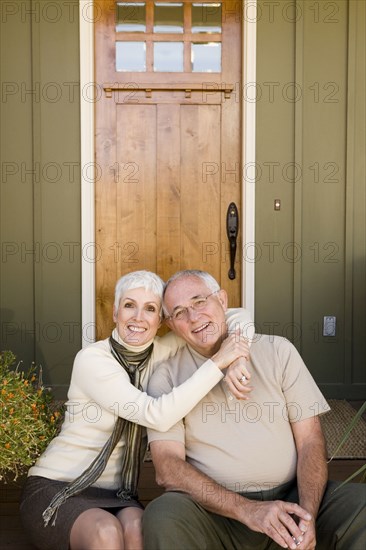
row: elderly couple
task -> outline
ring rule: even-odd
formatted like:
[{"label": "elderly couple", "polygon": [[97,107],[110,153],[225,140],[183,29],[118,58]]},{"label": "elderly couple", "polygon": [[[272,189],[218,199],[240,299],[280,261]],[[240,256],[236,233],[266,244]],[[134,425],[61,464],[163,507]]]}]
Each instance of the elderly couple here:
[{"label": "elderly couple", "polygon": [[[318,415],[330,409],[294,347],[285,338],[256,335],[249,352],[248,340],[252,339],[252,323],[245,309],[227,310],[227,295],[209,274],[201,271],[185,271],[175,274],[165,285],[157,275],[141,270],[122,277],[116,284],[114,311],[115,328],[110,338],[91,345],[78,353],[74,362],[64,422],[61,431],[29,472],[21,503],[22,520],[32,542],[37,548],[57,550],[158,550],[224,550],[285,548],[362,550],[365,538],[365,488],[361,485],[347,485],[334,492],[334,484],[327,481],[325,446]],[[143,426],[147,429],[158,482],[167,491],[149,505],[144,513],[137,496],[139,465],[146,449],[146,438]],[[163,317],[173,331],[161,338],[155,335]]]}]

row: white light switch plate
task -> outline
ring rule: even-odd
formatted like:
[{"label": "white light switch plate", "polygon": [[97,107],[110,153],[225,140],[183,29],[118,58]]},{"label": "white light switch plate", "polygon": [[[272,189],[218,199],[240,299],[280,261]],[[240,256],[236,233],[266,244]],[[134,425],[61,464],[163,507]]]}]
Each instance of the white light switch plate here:
[{"label": "white light switch plate", "polygon": [[331,337],[336,335],[336,317],[334,316],[324,316],[323,321],[323,336],[326,336]]}]

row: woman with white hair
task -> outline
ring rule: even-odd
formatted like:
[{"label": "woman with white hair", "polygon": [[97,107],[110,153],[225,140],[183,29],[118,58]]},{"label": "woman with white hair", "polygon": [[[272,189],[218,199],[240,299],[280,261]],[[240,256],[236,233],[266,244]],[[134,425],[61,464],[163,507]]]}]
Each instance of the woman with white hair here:
[{"label": "woman with white hair", "polygon": [[[230,360],[219,351],[188,380],[170,393],[157,398],[150,397],[146,392],[147,383],[154,367],[174,354],[185,343],[172,333],[159,338],[156,334],[162,320],[162,299],[164,283],[156,274],[146,271],[137,271],[124,276],[116,284],[113,316],[116,326],[109,338],[92,344],[78,353],[74,361],[64,421],[59,435],[54,438],[28,474],[21,502],[21,518],[33,544],[39,549],[60,550],[124,550],[142,548],[141,527],[142,505],[138,502],[137,489],[140,463],[146,449],[145,427],[166,431],[189,412],[223,377],[222,370],[232,362],[226,374],[228,390],[236,397],[245,399],[250,387],[237,381],[244,376],[250,379],[242,358],[248,356],[248,345],[243,339],[233,335],[226,337],[232,340]],[[252,322],[245,310],[232,310],[228,317],[242,328]]]}]

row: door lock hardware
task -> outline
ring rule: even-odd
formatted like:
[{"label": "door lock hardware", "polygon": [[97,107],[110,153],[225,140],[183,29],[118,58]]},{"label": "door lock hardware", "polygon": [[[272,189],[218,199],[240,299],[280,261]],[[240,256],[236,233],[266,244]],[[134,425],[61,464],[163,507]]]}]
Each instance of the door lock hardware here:
[{"label": "door lock hardware", "polygon": [[228,272],[228,276],[230,280],[234,280],[236,276],[235,265],[235,260],[237,244],[237,239],[239,228],[239,215],[238,210],[236,204],[232,202],[228,207],[226,220],[227,236],[229,240],[230,248],[230,268]]}]

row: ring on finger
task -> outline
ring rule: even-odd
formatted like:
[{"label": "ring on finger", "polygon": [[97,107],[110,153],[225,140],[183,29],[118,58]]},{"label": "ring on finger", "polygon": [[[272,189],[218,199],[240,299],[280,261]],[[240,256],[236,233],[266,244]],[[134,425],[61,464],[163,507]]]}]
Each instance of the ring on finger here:
[{"label": "ring on finger", "polygon": [[238,380],[241,382],[245,382],[247,379],[245,375],[244,375]]}]

